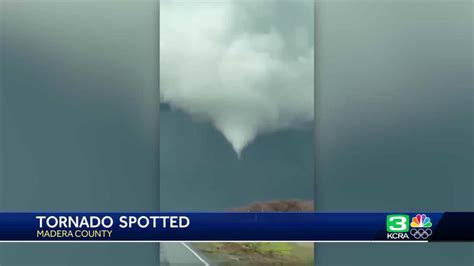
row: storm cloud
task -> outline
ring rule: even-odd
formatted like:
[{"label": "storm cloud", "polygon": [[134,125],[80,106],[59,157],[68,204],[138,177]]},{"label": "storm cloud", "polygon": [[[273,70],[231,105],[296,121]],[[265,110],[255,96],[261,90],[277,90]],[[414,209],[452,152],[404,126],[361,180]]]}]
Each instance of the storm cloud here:
[{"label": "storm cloud", "polygon": [[160,90],[161,102],[188,113],[197,120],[212,123],[228,140],[239,157],[243,149],[259,135],[289,128],[298,127],[310,123],[313,119],[313,98],[314,93],[313,72],[314,51],[313,38],[313,1],[302,0],[296,1],[249,1],[241,0],[201,1],[163,0],[160,7]]}]

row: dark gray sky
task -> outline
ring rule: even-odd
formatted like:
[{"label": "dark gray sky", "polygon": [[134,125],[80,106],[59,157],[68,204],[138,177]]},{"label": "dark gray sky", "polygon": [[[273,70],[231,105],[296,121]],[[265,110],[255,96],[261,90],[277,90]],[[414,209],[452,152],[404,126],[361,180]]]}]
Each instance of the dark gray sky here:
[{"label": "dark gray sky", "polygon": [[286,130],[275,133],[260,136],[256,141],[245,149],[240,159],[237,158],[231,146],[222,135],[211,124],[193,121],[188,115],[178,111],[160,111],[160,185],[161,209],[166,210],[223,210],[246,205],[254,201],[260,201],[282,199],[313,199],[313,134],[311,129],[293,130]]}]

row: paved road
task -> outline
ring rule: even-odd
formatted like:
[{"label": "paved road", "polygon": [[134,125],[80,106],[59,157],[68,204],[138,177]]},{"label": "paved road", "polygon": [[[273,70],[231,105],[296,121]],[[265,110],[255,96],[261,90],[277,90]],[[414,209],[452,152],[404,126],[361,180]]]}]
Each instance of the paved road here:
[{"label": "paved road", "polygon": [[209,264],[202,256],[195,251],[187,244],[183,242],[176,243],[161,243],[160,248],[161,255],[160,259],[161,261],[160,265],[195,265],[204,266],[202,265],[208,266]]}]

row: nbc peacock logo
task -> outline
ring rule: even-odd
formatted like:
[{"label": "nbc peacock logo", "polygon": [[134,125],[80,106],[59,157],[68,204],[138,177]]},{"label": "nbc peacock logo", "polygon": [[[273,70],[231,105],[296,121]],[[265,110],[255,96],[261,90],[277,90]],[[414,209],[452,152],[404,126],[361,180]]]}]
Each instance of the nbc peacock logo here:
[{"label": "nbc peacock logo", "polygon": [[417,214],[416,216],[412,217],[412,219],[410,225],[411,228],[410,233],[415,239],[420,240],[424,240],[428,239],[431,236],[432,232],[432,228],[431,230],[432,224],[431,219],[425,214]]},{"label": "nbc peacock logo", "polygon": [[431,228],[432,226],[432,225],[430,217],[429,217],[424,214],[417,214],[414,218],[413,216],[410,226],[416,228],[424,228],[422,227]]}]

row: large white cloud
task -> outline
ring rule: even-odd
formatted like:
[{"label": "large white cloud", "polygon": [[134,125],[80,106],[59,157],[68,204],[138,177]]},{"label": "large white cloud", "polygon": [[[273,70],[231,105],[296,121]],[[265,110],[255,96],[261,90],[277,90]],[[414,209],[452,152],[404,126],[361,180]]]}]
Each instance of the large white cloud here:
[{"label": "large white cloud", "polygon": [[160,10],[160,79],[161,101],[201,119],[209,121],[225,136],[239,156],[243,150],[257,135],[300,125],[313,120],[313,60],[314,62],[312,1],[271,0],[267,1],[224,0],[209,2],[202,1],[162,0]]}]

